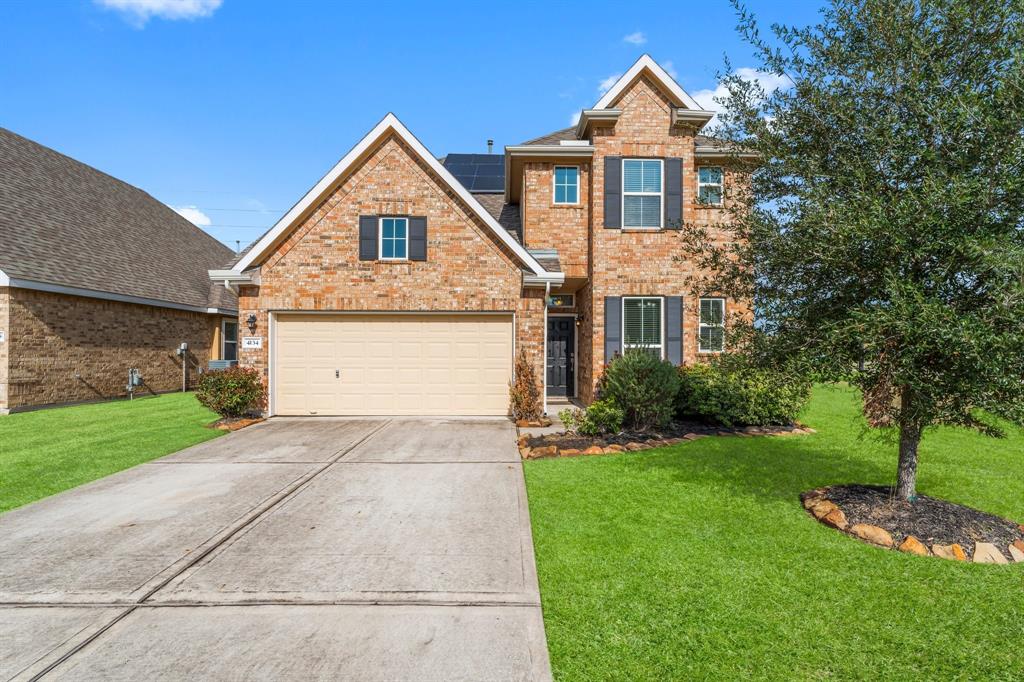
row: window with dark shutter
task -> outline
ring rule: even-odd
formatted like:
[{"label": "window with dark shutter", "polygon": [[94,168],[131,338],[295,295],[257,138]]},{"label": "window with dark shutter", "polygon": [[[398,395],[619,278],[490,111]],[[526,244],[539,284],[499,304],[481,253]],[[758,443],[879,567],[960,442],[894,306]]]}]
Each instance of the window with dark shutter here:
[{"label": "window with dark shutter", "polygon": [[667,158],[665,162],[665,199],[664,228],[669,229],[680,229],[682,225],[682,160],[678,158]]},{"label": "window with dark shutter", "polygon": [[427,218],[424,216],[414,216],[409,218],[409,259],[413,261],[427,261]]},{"label": "window with dark shutter", "polygon": [[609,363],[615,356],[621,354],[621,297],[605,297],[605,364]]},{"label": "window with dark shutter", "polygon": [[622,196],[622,158],[609,156],[604,159],[604,228],[621,228]]},{"label": "window with dark shutter", "polygon": [[359,216],[359,259],[365,261],[372,260],[376,260],[378,256],[378,220],[377,216]]}]

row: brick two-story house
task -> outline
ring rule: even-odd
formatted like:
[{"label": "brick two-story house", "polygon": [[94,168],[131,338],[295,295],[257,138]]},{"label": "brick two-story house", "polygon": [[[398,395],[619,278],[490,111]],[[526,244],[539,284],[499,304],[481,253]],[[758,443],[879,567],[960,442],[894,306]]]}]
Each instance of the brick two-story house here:
[{"label": "brick two-story house", "polygon": [[269,385],[271,414],[430,414],[505,415],[514,356],[523,350],[542,378],[545,396],[574,396],[589,403],[604,363],[627,348],[644,346],[677,364],[695,361],[700,354],[722,351],[724,318],[740,306],[711,292],[693,297],[686,280],[693,267],[681,253],[680,224],[723,221],[731,154],[699,131],[712,117],[646,54],[590,109],[582,111],[578,125],[505,149],[505,155],[451,154],[439,161],[390,113],[229,269],[210,271],[211,278],[239,291],[241,363],[261,369]]}]

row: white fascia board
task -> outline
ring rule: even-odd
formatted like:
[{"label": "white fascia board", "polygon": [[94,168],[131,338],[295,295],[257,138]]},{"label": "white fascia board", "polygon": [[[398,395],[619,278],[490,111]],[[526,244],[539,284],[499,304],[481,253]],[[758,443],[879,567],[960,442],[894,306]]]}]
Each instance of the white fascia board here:
[{"label": "white fascia board", "polygon": [[195,306],[148,298],[56,284],[8,277],[6,286],[17,288],[105,300],[194,312],[237,315],[238,310]]},{"label": "white fascia board", "polygon": [[208,271],[208,275],[211,280],[216,282],[223,281],[234,283],[247,283],[252,281],[251,275],[247,273],[241,272],[234,270],[212,269]]},{"label": "white fascia board", "polygon": [[699,111],[703,109],[689,94],[685,92],[669,74],[647,54],[643,54],[628,70],[601,98],[595,105],[593,109],[606,109],[639,74],[645,69],[649,70],[676,99],[690,109]]},{"label": "white fascia board", "polygon": [[484,208],[443,166],[437,159],[399,120],[393,113],[389,113],[358,143],[296,204],[274,226],[234,267],[234,271],[241,272],[259,262],[282,236],[295,226],[297,221],[345,172],[385,134],[392,131],[406,143],[449,187],[521,261],[538,275],[544,274],[545,270]]},{"label": "white fascia board", "polygon": [[550,272],[543,275],[531,275],[524,272],[523,279],[523,285],[527,287],[534,287],[545,286],[546,284],[557,285],[564,284],[565,277],[563,272]]},{"label": "white fascia board", "polygon": [[613,121],[617,121],[621,113],[621,109],[587,109],[582,111],[575,131],[578,138],[583,138],[586,132],[587,127],[590,122],[596,120]]},{"label": "white fascia board", "polygon": [[570,157],[593,156],[595,149],[594,145],[527,145],[505,146],[506,156],[535,157]]}]

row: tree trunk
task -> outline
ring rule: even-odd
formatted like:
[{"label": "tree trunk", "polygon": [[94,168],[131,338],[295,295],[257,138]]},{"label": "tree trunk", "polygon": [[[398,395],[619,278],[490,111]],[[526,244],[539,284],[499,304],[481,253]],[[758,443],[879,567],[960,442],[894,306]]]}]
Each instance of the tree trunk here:
[{"label": "tree trunk", "polygon": [[898,473],[897,480],[896,495],[898,499],[913,502],[916,498],[916,481],[918,458],[918,448],[921,438],[922,430],[920,425],[903,423],[900,428]]}]

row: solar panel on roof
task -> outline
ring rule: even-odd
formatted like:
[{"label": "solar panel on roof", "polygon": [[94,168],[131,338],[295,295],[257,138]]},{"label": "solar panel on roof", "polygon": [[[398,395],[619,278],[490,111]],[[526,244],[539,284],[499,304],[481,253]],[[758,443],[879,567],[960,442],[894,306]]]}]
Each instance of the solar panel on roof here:
[{"label": "solar panel on roof", "polygon": [[504,154],[448,154],[445,158],[443,165],[459,182],[471,192],[499,192],[503,190],[505,173],[504,166]]}]

